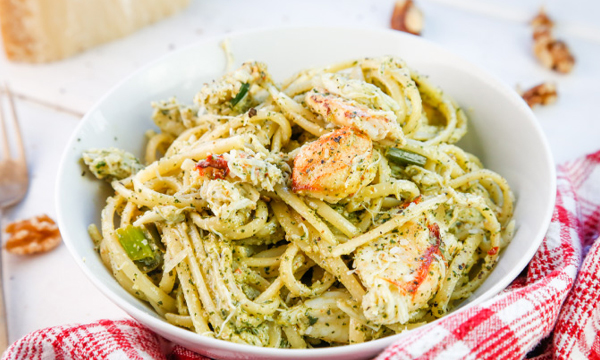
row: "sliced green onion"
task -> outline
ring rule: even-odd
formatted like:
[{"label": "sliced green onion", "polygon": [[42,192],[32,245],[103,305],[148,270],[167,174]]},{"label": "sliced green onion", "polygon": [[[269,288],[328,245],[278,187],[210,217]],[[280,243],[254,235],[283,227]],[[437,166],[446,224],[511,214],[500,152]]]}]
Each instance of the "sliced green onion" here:
[{"label": "sliced green onion", "polygon": [[150,259],[154,259],[155,255],[149,242],[140,228],[130,225],[126,226],[128,227],[116,229],[116,234],[123,248],[127,254],[133,261],[137,261]]},{"label": "sliced green onion", "polygon": [[241,86],[240,90],[234,99],[231,100],[231,103],[232,107],[236,106],[245,96],[248,93],[250,86],[248,83],[243,83]]},{"label": "sliced green onion", "polygon": [[387,158],[393,162],[400,165],[413,165],[424,166],[427,160],[427,158],[419,154],[414,153],[409,151],[403,150],[396,148],[392,147],[388,149]]}]

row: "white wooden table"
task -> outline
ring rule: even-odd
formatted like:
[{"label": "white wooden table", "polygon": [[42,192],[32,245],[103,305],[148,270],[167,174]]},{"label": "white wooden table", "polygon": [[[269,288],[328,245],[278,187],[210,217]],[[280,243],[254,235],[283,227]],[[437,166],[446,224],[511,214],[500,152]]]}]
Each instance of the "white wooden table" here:
[{"label": "white wooden table", "polygon": [[[394,0],[362,1],[307,0],[292,2],[269,0],[250,1],[238,0],[217,1],[193,0],[192,5],[184,12],[123,39],[91,50],[83,54],[61,62],[45,65],[8,64],[5,58],[0,58],[0,79],[6,79],[17,96],[17,108],[24,133],[31,176],[29,193],[23,202],[5,212],[2,223],[45,213],[55,218],[54,188],[56,171],[63,148],[82,115],[105,93],[124,77],[143,65],[169,52],[185,46],[205,37],[252,28],[303,25],[370,27],[387,28]],[[541,0],[416,0],[424,13],[426,26],[423,36],[448,48],[491,72],[511,86],[529,87],[545,80],[557,82],[559,93],[558,104],[534,110],[552,146],[556,161],[561,162],[600,149],[599,85],[600,81],[600,2],[593,0],[566,1],[546,0],[547,9],[557,22],[556,35],[570,45],[577,59],[576,66],[572,74],[564,76],[543,69],[533,57],[531,50],[531,30],[526,22],[536,13]],[[62,244],[57,250],[39,256],[21,257],[5,253],[3,267],[8,310],[9,336],[11,342],[36,329],[61,324],[92,321],[103,318],[121,318],[127,315],[101,294],[82,273]]]}]

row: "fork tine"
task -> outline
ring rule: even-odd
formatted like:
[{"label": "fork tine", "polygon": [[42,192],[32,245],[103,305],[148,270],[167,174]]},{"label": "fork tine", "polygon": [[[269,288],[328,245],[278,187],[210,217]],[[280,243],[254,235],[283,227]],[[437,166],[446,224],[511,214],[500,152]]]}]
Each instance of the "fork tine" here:
[{"label": "fork tine", "polygon": [[9,102],[9,106],[11,113],[13,122],[14,130],[16,133],[16,141],[19,154],[19,158],[24,161],[25,157],[24,145],[22,139],[20,128],[16,111],[16,107],[14,102],[14,98],[10,89],[6,83],[4,85],[6,94],[7,94]]},{"label": "fork tine", "polygon": [[2,143],[3,151],[4,156],[0,156],[0,159],[4,157],[9,158],[10,158],[10,150],[9,146],[7,130],[5,121],[3,108],[2,105],[2,100],[0,97],[0,124],[2,128],[2,133],[3,139]]}]

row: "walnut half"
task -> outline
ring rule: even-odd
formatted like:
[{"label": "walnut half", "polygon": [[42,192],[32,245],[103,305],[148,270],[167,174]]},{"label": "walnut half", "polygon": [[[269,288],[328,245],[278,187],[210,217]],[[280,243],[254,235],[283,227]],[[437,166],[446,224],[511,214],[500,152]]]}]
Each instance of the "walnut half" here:
[{"label": "walnut half", "polygon": [[562,73],[569,73],[572,69],[575,63],[575,59],[571,53],[567,45],[563,42],[554,38],[551,31],[554,24],[550,18],[546,15],[545,11],[541,9],[539,14],[531,21],[533,28],[533,38],[534,42],[533,49],[536,56],[545,67]]},{"label": "walnut half", "polygon": [[549,18],[543,7],[539,9],[539,13],[532,19],[530,23],[534,29],[539,29],[537,28],[543,27],[552,28],[554,25],[553,21]]},{"label": "walnut half", "polygon": [[532,107],[536,105],[546,105],[554,103],[557,99],[557,95],[556,86],[551,83],[542,83],[526,91],[522,94],[522,98],[526,101],[529,106]]},{"label": "walnut half", "polygon": [[33,218],[14,222],[9,224],[5,230],[10,236],[5,245],[6,250],[12,253],[23,255],[28,255],[42,252],[46,252],[53,249],[59,245],[61,241],[61,236],[58,228],[54,221],[46,215],[41,215]]},{"label": "walnut half", "polygon": [[420,35],[424,24],[423,15],[420,9],[415,6],[412,0],[397,0],[394,9],[391,19],[391,28],[397,30],[410,33],[416,35]]}]

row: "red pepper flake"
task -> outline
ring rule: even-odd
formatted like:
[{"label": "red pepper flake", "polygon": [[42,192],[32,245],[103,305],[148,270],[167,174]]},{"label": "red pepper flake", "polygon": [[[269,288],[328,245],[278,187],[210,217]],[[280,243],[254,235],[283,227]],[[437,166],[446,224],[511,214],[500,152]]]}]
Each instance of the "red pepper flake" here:
[{"label": "red pepper flake", "polygon": [[420,194],[419,196],[412,200],[413,201],[403,203],[401,206],[404,210],[405,209],[412,204],[418,204],[422,201],[422,197]]},{"label": "red pepper flake", "polygon": [[199,162],[198,163],[195,168],[201,176],[206,176],[212,179],[221,179],[225,178],[229,174],[229,170],[227,162],[222,155],[216,155],[210,154],[206,159]]},{"label": "red pepper flake", "polygon": [[499,249],[499,247],[493,247],[488,251],[488,255],[492,256],[497,254]]}]

